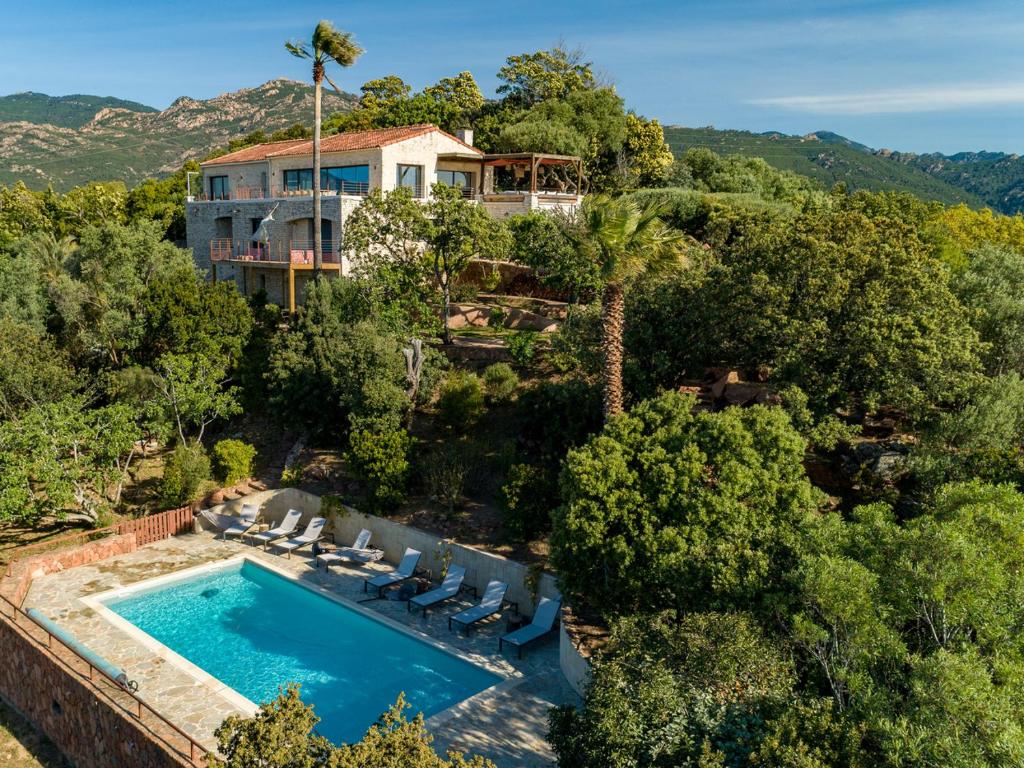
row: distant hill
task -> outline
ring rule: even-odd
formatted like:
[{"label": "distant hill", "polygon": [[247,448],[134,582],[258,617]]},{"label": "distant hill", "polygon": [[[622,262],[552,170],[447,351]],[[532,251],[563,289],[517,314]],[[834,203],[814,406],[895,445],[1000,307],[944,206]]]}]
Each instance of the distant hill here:
[{"label": "distant hill", "polygon": [[37,124],[50,124],[56,126],[70,128],[80,128],[90,121],[102,108],[121,109],[142,113],[151,113],[159,111],[154,108],[135,102],[111,97],[105,97],[77,94],[57,97],[33,92],[23,92],[0,97],[0,122],[25,122]]},{"label": "distant hill", "polygon": [[[761,157],[774,167],[795,172],[819,180],[826,188],[843,181],[852,189],[907,191],[923,199],[940,201],[947,204],[963,202],[975,207],[990,206],[1004,212],[1016,211],[982,190],[986,183],[976,178],[973,187],[946,166],[942,173],[935,170],[936,163],[919,163],[920,158],[941,156],[911,156],[884,150],[875,150],[834,133],[822,131],[804,136],[793,136],[776,132],[758,133],[740,131],[666,126],[665,131],[666,139],[677,156],[692,147],[706,147],[718,153]],[[988,173],[979,166],[978,174]]]},{"label": "distant hill", "polygon": [[[255,88],[238,90],[204,101],[182,96],[162,112],[133,102],[94,96],[51,97],[42,94],[24,93],[0,98],[0,184],[11,184],[19,180],[38,190],[50,184],[60,191],[94,180],[124,180],[130,187],[145,178],[176,171],[186,159],[202,157],[230,139],[260,128],[268,133],[298,123],[312,123],[313,87],[292,80],[276,79]],[[355,97],[324,92],[324,112],[328,114],[353,108]]]},{"label": "distant hill", "polygon": [[1024,212],[1024,160],[1019,155],[994,152],[963,152],[952,155],[900,153],[892,153],[892,159],[902,164],[920,169],[932,176],[980,197],[991,207],[1004,213],[1012,214]]}]

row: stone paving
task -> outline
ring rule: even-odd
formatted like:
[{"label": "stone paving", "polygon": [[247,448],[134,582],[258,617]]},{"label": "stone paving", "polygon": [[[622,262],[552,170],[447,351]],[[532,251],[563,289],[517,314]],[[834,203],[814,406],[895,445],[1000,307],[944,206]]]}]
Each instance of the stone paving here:
[{"label": "stone paving", "polygon": [[[23,606],[36,608],[72,632],[85,645],[125,671],[139,684],[140,696],[202,744],[214,747],[213,731],[228,714],[244,713],[233,696],[221,694],[222,685],[198,680],[105,619],[81,600],[91,595],[245,553],[293,573],[305,582],[323,587],[348,600],[363,599],[363,579],[372,572],[390,569],[391,565],[381,564],[315,570],[309,556],[280,557],[233,541],[224,542],[207,533],[182,536],[153,544],[128,554],[35,579]],[[559,669],[557,633],[529,648],[519,661],[514,652],[498,653],[498,637],[506,630],[504,617],[481,625],[468,636],[447,629],[447,616],[472,603],[468,599],[430,612],[427,617],[408,613],[404,602],[383,599],[366,603],[362,606],[396,621],[415,632],[444,643],[468,659],[510,679],[427,720],[438,752],[454,749],[483,755],[495,761],[500,768],[552,766],[553,758],[545,738],[548,710],[552,705],[579,702]]]}]

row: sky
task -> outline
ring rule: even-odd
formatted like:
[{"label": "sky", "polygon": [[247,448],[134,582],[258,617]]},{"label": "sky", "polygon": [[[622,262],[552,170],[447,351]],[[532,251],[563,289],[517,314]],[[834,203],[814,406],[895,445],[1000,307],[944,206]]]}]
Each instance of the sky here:
[{"label": "sky", "polygon": [[562,44],[581,47],[603,77],[615,85],[630,109],[664,123],[798,134],[827,129],[872,146],[919,152],[989,150],[1024,153],[1024,20],[1021,1],[881,0],[642,0],[619,4],[602,0],[520,0],[508,3],[387,0],[321,3],[304,0],[133,0],[0,0],[0,94],[30,90],[55,95],[78,93],[118,96],[163,109],[180,95],[203,99],[279,77],[308,79],[308,65],[286,54],[282,42],[308,36],[317,20],[325,18],[353,34],[366,51],[353,68],[334,74],[339,86],[352,92],[369,79],[396,73],[417,89],[463,70],[472,70],[486,96],[494,93],[497,72],[506,56]]}]

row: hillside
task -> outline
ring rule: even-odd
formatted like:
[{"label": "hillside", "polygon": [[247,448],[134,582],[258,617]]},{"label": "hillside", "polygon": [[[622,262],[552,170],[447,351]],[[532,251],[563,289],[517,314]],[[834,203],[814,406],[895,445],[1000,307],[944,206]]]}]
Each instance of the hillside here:
[{"label": "hillside", "polygon": [[154,108],[135,102],[112,97],[103,97],[79,94],[58,97],[32,92],[23,92],[0,97],[0,123],[11,122],[26,122],[38,124],[49,124],[61,127],[76,128],[84,126],[102,109],[122,109],[143,113],[153,113],[159,111]]},{"label": "hillside", "polygon": [[[227,93],[205,101],[181,97],[162,112],[129,102],[92,96],[50,97],[40,94],[15,94],[0,101],[0,184],[11,184],[19,180],[36,189],[51,185],[62,191],[89,181],[119,179],[131,186],[143,179],[177,170],[185,159],[201,157],[229,139],[259,128],[268,132],[300,122],[311,122],[313,92],[311,87],[293,80],[277,79],[254,88]],[[324,93],[324,113],[349,109],[355,98]],[[6,113],[18,117],[10,121],[3,117]]]},{"label": "hillside", "polygon": [[802,137],[772,132],[759,134],[742,131],[667,126],[665,130],[666,140],[677,155],[692,147],[706,147],[718,153],[761,157],[776,168],[792,171],[819,180],[826,188],[843,181],[852,189],[907,191],[927,200],[936,200],[946,203],[964,203],[978,207],[997,204],[966,187],[928,171],[914,163],[899,161],[897,155],[886,150],[875,150],[830,132],[821,132]]},{"label": "hillside", "polygon": [[948,156],[936,154],[893,153],[893,159],[908,166],[916,167],[937,178],[977,195],[995,209],[1005,213],[1012,214],[1024,212],[1024,160],[1019,155],[996,152],[964,152]]}]

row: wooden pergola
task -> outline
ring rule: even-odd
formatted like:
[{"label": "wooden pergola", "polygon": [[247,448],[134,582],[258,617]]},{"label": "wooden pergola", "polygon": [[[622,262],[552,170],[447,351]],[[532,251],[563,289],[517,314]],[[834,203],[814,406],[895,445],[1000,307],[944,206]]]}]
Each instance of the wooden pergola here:
[{"label": "wooden pergola", "polygon": [[[530,193],[535,195],[538,191],[538,178],[540,169],[546,166],[565,167],[571,167],[575,172],[575,194],[582,194],[583,174],[583,166],[581,157],[575,156],[525,152],[523,153],[508,153],[483,155],[483,166],[510,168],[515,167],[528,168],[530,172]],[[567,175],[566,181],[571,184],[572,180]],[[481,178],[481,194],[483,191],[483,182]]]}]

